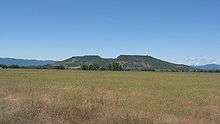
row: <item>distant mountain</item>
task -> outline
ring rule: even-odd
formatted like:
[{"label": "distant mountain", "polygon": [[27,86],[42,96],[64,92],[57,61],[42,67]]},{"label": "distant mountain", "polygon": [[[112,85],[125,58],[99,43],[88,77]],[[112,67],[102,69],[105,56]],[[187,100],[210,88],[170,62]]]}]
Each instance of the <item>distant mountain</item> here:
[{"label": "distant mountain", "polygon": [[51,65],[54,66],[63,66],[67,68],[79,68],[83,65],[87,65],[94,64],[98,65],[100,67],[107,68],[109,64],[111,64],[114,62],[120,63],[124,68],[126,70],[157,70],[176,71],[187,71],[194,70],[194,68],[189,66],[180,64],[176,64],[164,61],[150,56],[136,55],[121,55],[116,58],[102,58],[99,56],[90,55],[88,56],[78,56],[72,57],[63,61],[60,61],[54,64]]},{"label": "distant mountain", "polygon": [[199,69],[210,70],[220,70],[220,65],[214,64],[208,64],[206,65],[194,66]]},{"label": "distant mountain", "polygon": [[48,60],[35,60],[21,59],[7,58],[0,58],[0,64],[5,65],[11,65],[26,66],[41,66],[50,64],[54,64],[55,62],[56,61]]},{"label": "distant mountain", "polygon": [[54,66],[64,66],[68,68],[80,68],[81,65],[87,65],[96,64],[101,67],[106,67],[114,61],[115,60],[111,58],[107,59],[109,58],[102,58],[99,56],[92,55],[88,55],[86,56],[78,56],[72,57],[68,59],[61,61],[58,62],[54,64],[51,65]]}]

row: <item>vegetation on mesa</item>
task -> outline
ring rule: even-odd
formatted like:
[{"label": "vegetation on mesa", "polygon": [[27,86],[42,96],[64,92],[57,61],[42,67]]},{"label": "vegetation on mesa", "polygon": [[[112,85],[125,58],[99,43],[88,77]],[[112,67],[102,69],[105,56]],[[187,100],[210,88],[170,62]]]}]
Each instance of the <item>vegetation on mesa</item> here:
[{"label": "vegetation on mesa", "polygon": [[120,55],[120,56],[114,59],[112,58],[102,58],[98,56],[78,56],[67,59],[63,61],[61,61],[51,65],[51,67],[56,67],[62,66],[66,68],[79,69],[81,69],[80,68],[84,70],[92,68],[91,70],[95,69],[100,70],[138,70],[147,71],[151,70],[160,71],[166,70],[167,71],[189,71],[196,70],[192,67],[188,66],[179,64],[175,64],[160,60],[150,56],[134,55]]}]

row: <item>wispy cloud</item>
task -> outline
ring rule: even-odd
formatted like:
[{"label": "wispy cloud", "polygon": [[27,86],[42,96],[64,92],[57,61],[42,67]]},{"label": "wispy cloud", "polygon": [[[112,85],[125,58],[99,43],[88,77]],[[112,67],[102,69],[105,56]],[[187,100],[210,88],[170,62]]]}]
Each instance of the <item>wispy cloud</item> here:
[{"label": "wispy cloud", "polygon": [[187,57],[186,59],[185,57],[185,61],[184,59],[185,63],[186,63],[190,65],[197,65],[212,64],[220,64],[220,59],[208,57]]}]

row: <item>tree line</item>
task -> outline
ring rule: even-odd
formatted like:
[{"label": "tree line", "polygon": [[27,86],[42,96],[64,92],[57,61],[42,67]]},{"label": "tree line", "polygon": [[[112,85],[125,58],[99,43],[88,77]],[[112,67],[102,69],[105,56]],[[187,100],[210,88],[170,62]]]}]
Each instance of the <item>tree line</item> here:
[{"label": "tree line", "polygon": [[101,70],[105,71],[103,70],[116,71],[124,71],[125,70],[123,66],[124,65],[119,64],[121,63],[113,62],[114,63],[110,64],[106,67],[101,67],[96,64],[92,64],[86,65],[87,64],[82,64],[80,69],[83,70]]},{"label": "tree line", "polygon": [[12,65],[4,65],[0,64],[0,68],[5,69],[11,69],[9,68],[14,69],[48,69],[47,66],[26,66]]},{"label": "tree line", "polygon": [[[99,71],[97,70],[104,71],[130,71],[126,69],[126,66],[116,62],[114,62],[105,67],[104,66],[100,66],[96,64],[92,64],[86,65],[87,64],[82,64],[78,70],[84,70]],[[46,65],[42,66],[27,66],[11,65],[4,65],[0,64],[0,69],[11,69],[9,68],[14,69],[55,69],[60,70],[69,69],[61,65],[57,66],[50,66]],[[184,71],[182,72],[196,72],[213,73],[220,73],[220,70],[208,70],[196,69],[198,70]],[[151,71],[168,72],[180,72],[177,70],[159,70],[150,69],[146,70],[140,70],[143,71]]]},{"label": "tree line", "polygon": [[[100,66],[96,64],[92,64],[86,65],[87,64],[82,64],[79,69],[82,70],[91,70],[95,71],[96,70],[100,70],[105,71],[103,70],[116,71],[123,71],[125,70],[123,66],[120,63],[114,62],[111,64],[110,64],[106,67]],[[23,69],[56,69],[61,70],[68,69],[61,65],[57,66],[51,66],[47,65],[43,66],[26,66],[10,65],[0,65],[1,68],[4,69],[12,68],[15,69],[20,69],[18,68]]]}]

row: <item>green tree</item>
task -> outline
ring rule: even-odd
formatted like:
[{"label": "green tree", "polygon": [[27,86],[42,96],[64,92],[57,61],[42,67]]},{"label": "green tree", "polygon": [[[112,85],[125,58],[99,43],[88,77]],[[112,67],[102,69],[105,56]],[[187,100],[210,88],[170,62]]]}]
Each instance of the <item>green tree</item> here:
[{"label": "green tree", "polygon": [[81,64],[81,70],[89,70],[89,69],[88,65],[83,64],[82,66]]},{"label": "green tree", "polygon": [[7,69],[9,67],[6,65],[0,65],[1,68],[3,69]]},{"label": "green tree", "polygon": [[91,64],[88,66],[88,70],[98,70],[99,68],[100,67],[96,64]]},{"label": "green tree", "polygon": [[119,63],[115,62],[114,61],[112,65],[113,71],[122,71],[123,69],[122,65]]},{"label": "green tree", "polygon": [[20,68],[20,66],[16,65],[12,65],[8,66],[8,68]]},{"label": "green tree", "polygon": [[100,67],[100,70],[103,71],[108,70],[104,67]]},{"label": "green tree", "polygon": [[109,64],[107,69],[109,70],[113,70],[112,64]]}]

